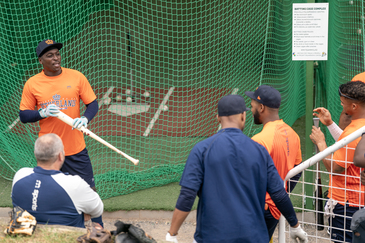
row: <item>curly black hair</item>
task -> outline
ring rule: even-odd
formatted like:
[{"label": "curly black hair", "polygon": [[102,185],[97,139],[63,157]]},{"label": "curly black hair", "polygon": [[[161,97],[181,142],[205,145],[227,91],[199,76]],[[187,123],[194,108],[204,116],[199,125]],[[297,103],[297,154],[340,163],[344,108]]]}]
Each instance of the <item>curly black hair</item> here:
[{"label": "curly black hair", "polygon": [[361,81],[351,81],[344,84],[340,85],[339,89],[340,95],[346,98],[349,98],[355,101],[358,101],[365,104],[365,83]]}]

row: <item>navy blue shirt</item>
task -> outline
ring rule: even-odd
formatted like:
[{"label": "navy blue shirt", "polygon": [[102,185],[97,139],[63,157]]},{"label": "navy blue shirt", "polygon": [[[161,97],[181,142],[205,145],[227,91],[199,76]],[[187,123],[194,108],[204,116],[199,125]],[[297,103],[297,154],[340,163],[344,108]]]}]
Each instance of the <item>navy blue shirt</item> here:
[{"label": "navy blue shirt", "polygon": [[91,189],[89,185],[79,176],[66,175],[60,171],[54,170],[45,170],[40,167],[33,168],[22,168],[16,173],[13,180],[12,195],[12,200],[14,207],[19,206],[26,210],[36,218],[38,224],[56,224],[80,227],[84,227],[84,213],[90,214],[92,218],[99,217],[103,212],[103,203],[97,193]]},{"label": "navy blue shirt", "polygon": [[197,242],[202,243],[207,242],[211,243],[220,242],[270,242],[264,217],[265,192],[274,193],[283,189],[283,181],[280,177],[272,160],[266,149],[243,134],[241,130],[234,128],[221,129],[217,134],[196,144],[190,153],[179,185],[198,191],[199,200],[197,212],[197,225],[194,237]]}]

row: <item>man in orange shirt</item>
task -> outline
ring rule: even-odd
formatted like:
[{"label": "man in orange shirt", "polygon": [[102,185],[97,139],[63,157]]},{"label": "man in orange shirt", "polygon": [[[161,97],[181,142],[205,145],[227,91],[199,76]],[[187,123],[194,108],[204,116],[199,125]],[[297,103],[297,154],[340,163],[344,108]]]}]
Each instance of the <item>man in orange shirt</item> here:
[{"label": "man in orange shirt", "polygon": [[[360,169],[353,164],[354,151],[361,138],[358,138],[344,147],[336,151],[331,160],[331,154],[322,160],[328,172],[331,172],[328,193],[328,200],[326,204],[326,213],[330,213],[329,223],[331,230],[331,239],[335,242],[352,242],[352,233],[350,229],[352,215],[361,207],[365,204],[363,194],[364,186],[361,185],[360,178]],[[344,130],[338,139],[338,141],[362,127],[365,123],[365,83],[358,81],[353,81],[340,85],[339,92],[340,98],[344,113],[348,114],[352,118],[350,124]],[[317,146],[320,152],[327,148],[324,135],[319,129],[313,126],[310,138]],[[321,122],[324,123],[324,117],[320,116]]]},{"label": "man in orange shirt", "polygon": [[[350,116],[343,111],[345,110],[343,110],[340,115],[339,122],[339,126],[343,131],[346,127],[346,126],[350,124],[351,120],[351,116]],[[360,81],[365,83],[365,71],[354,76],[351,81]]]},{"label": "man in orange shirt", "polygon": [[[278,113],[281,102],[281,96],[279,92],[271,86],[261,85],[253,92],[245,92],[246,95],[251,98],[251,110],[253,114],[255,124],[263,124],[263,128],[261,132],[252,137],[253,140],[264,146],[272,158],[281,178],[284,179],[288,172],[302,161],[302,157],[300,145],[300,139],[296,132],[280,118]],[[281,214],[279,210],[268,194],[266,192],[265,207],[265,219],[269,234],[270,239],[271,239]],[[293,178],[292,179],[289,188],[290,191],[294,189],[295,184],[302,174],[300,173]]]},{"label": "man in orange shirt", "polygon": [[[57,134],[62,140],[66,156],[61,171],[66,172],[72,175],[78,175],[82,178],[96,191],[92,167],[82,132],[73,128],[86,127],[96,114],[98,110],[98,105],[95,94],[92,89],[87,79],[81,72],[71,69],[61,67],[61,56],[59,52],[63,45],[47,38],[38,44],[36,51],[39,63],[43,66],[43,71],[31,77],[25,84],[22,95],[19,114],[20,120],[24,123],[39,121],[40,129],[39,136],[51,133]],[[56,118],[60,109],[66,114],[74,119],[72,128],[67,124]],[[83,116],[80,117],[80,98],[87,107]],[[93,220],[103,225],[101,217]]]}]

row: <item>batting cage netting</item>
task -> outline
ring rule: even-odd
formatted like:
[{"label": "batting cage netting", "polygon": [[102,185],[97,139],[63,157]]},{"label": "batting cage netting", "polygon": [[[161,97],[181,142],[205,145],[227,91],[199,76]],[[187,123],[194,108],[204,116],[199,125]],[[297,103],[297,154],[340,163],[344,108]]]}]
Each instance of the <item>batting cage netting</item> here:
[{"label": "batting cage netting", "polygon": [[[10,181],[18,169],[37,165],[33,153],[33,146],[39,130],[38,123],[21,124],[18,117],[21,94],[26,80],[42,70],[35,53],[35,48],[40,41],[49,38],[65,44],[61,51],[62,66],[80,71],[87,77],[97,96],[99,111],[88,127],[94,133],[127,154],[141,161],[137,166],[112,150],[89,137],[85,137],[94,170],[98,192],[103,199],[151,187],[162,185],[179,180],[191,148],[198,142],[214,134],[220,128],[215,118],[217,102],[222,96],[230,93],[244,95],[244,91],[252,91],[261,84],[268,84],[279,90],[282,96],[280,115],[290,126],[305,113],[305,91],[306,63],[302,61],[292,61],[292,4],[307,1],[192,0],[177,1],[163,0],[89,0],[54,0],[2,1],[0,8],[0,77],[1,81],[0,96],[0,176]],[[327,106],[336,121],[341,110],[337,92],[339,84],[349,81],[356,74],[364,70],[363,38],[364,28],[364,1],[334,0],[330,2],[328,61],[317,62],[316,69],[317,105]],[[245,132],[249,137],[260,131],[262,127],[253,125],[252,114],[248,111]],[[251,100],[245,96],[248,105]],[[86,106],[82,105],[81,115]]]}]

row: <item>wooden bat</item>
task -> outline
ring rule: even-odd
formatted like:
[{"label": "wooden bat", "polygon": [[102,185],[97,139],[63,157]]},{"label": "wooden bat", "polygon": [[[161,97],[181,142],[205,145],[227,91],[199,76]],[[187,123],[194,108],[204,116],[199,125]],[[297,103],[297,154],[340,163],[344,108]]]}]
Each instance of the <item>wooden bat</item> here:
[{"label": "wooden bat", "polygon": [[[324,223],[323,204],[323,198],[321,181],[320,168],[320,162],[321,161],[317,162],[316,182],[316,191],[315,189],[316,202],[315,206],[317,213],[317,229],[319,230],[323,230],[324,228]],[[313,118],[314,126],[318,128],[319,126],[319,118],[315,117]],[[317,155],[318,151],[318,147],[316,146],[315,146],[315,152]]]},{"label": "wooden bat", "polygon": [[[135,165],[139,164],[139,160],[135,159],[121,151],[115,147],[98,136],[92,132],[88,129],[83,126],[79,129],[75,128],[80,131],[108,147],[120,154],[129,160]],[[57,118],[69,125],[72,126],[73,122],[73,119],[61,111],[59,111]]]}]

